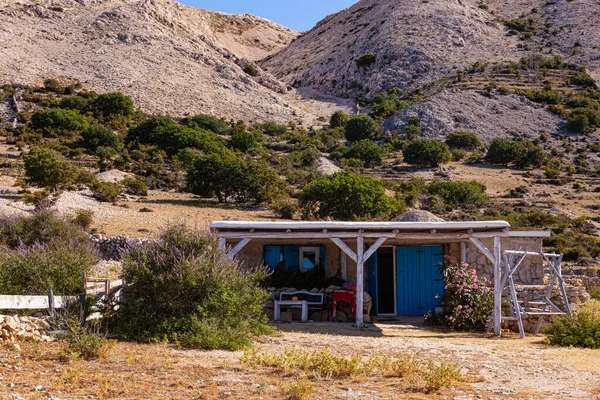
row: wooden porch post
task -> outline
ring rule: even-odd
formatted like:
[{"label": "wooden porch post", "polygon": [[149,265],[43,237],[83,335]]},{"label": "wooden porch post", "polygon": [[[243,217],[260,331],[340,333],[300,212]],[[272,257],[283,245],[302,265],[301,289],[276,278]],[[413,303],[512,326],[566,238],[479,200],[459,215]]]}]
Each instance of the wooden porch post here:
[{"label": "wooden porch post", "polygon": [[357,249],[356,253],[357,257],[357,274],[356,313],[356,326],[360,328],[363,327],[363,303],[364,281],[364,236],[357,236]]},{"label": "wooden porch post", "polygon": [[460,241],[460,256],[462,264],[467,262],[467,249],[466,242],[462,241],[461,243]]},{"label": "wooden porch post", "polygon": [[494,336],[501,336],[502,310],[502,295],[503,289],[502,280],[501,257],[501,240],[499,236],[494,236],[493,241],[494,269],[494,307],[493,311],[494,327]]}]

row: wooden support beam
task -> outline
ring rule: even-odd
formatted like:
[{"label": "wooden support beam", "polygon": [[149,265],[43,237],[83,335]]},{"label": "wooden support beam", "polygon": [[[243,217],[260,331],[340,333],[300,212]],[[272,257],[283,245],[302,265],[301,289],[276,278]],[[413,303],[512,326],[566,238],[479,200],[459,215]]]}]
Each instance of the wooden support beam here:
[{"label": "wooden support beam", "polygon": [[372,246],[370,246],[366,253],[364,255],[364,260],[368,260],[387,239],[386,237],[382,237],[377,240]]},{"label": "wooden support beam", "polygon": [[[478,249],[490,260],[492,264],[495,264],[496,259],[494,254],[478,239],[473,237],[469,238],[473,244],[475,244]],[[496,240],[495,237],[494,240]]]},{"label": "wooden support beam", "polygon": [[244,247],[253,239],[249,238],[244,238],[234,247],[227,253],[227,258],[230,259],[234,258],[239,252]]},{"label": "wooden support beam", "polygon": [[467,249],[466,242],[462,241],[461,243],[460,241],[460,256],[462,264],[467,262]]},{"label": "wooden support beam", "polygon": [[364,238],[361,236],[357,236],[357,250],[356,254],[357,258],[357,280],[356,284],[357,288],[356,299],[356,325],[359,329],[363,327],[363,303],[364,281]]},{"label": "wooden support beam", "polygon": [[332,237],[334,238],[330,238],[343,252],[355,262],[358,262],[358,258],[356,253],[349,248],[340,238]]},{"label": "wooden support beam", "polygon": [[222,235],[219,239],[219,247],[220,251],[225,252],[226,248],[226,240],[228,240],[224,237]]}]

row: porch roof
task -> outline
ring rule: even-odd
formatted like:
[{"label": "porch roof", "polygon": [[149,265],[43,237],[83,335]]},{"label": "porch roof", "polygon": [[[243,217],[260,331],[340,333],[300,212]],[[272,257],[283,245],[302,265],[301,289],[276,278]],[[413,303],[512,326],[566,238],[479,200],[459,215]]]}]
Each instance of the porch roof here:
[{"label": "porch roof", "polygon": [[457,235],[463,238],[478,237],[509,236],[510,224],[505,221],[430,222],[288,222],[240,221],[217,221],[210,224],[211,229],[217,231],[220,237],[233,239],[240,238],[277,238],[290,237],[305,238],[338,237],[354,238],[358,236],[369,237],[407,238],[425,235],[432,239],[439,235]]}]

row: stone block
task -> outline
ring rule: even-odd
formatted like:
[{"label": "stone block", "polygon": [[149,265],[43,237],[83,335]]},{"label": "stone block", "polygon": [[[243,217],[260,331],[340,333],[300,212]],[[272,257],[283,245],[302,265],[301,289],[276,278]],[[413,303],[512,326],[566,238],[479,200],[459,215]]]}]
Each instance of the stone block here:
[{"label": "stone block", "polygon": [[291,323],[292,321],[292,312],[288,311],[282,311],[280,314],[280,322],[285,323]]},{"label": "stone block", "polygon": [[348,318],[345,312],[341,311],[337,311],[336,314],[336,315],[334,318],[334,322],[348,322]]}]

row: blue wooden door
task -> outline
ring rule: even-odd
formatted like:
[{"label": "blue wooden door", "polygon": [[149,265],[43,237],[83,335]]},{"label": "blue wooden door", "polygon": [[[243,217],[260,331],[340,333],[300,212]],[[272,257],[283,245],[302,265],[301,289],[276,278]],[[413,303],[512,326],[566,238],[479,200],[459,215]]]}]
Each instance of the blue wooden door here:
[{"label": "blue wooden door", "polygon": [[366,262],[367,267],[366,270],[366,289],[367,293],[371,296],[372,300],[372,307],[371,309],[374,314],[377,315],[377,306],[378,302],[377,295],[378,291],[377,272],[377,251]]},{"label": "blue wooden door", "polygon": [[281,246],[266,245],[268,246],[264,246],[263,252],[265,265],[266,263],[273,272],[276,267],[282,260],[281,250]]},{"label": "blue wooden door", "polygon": [[442,304],[435,296],[443,294],[444,284],[439,268],[439,263],[443,261],[443,246],[410,246],[402,247],[398,246],[396,252],[397,294],[397,310],[399,315],[422,315]]}]

